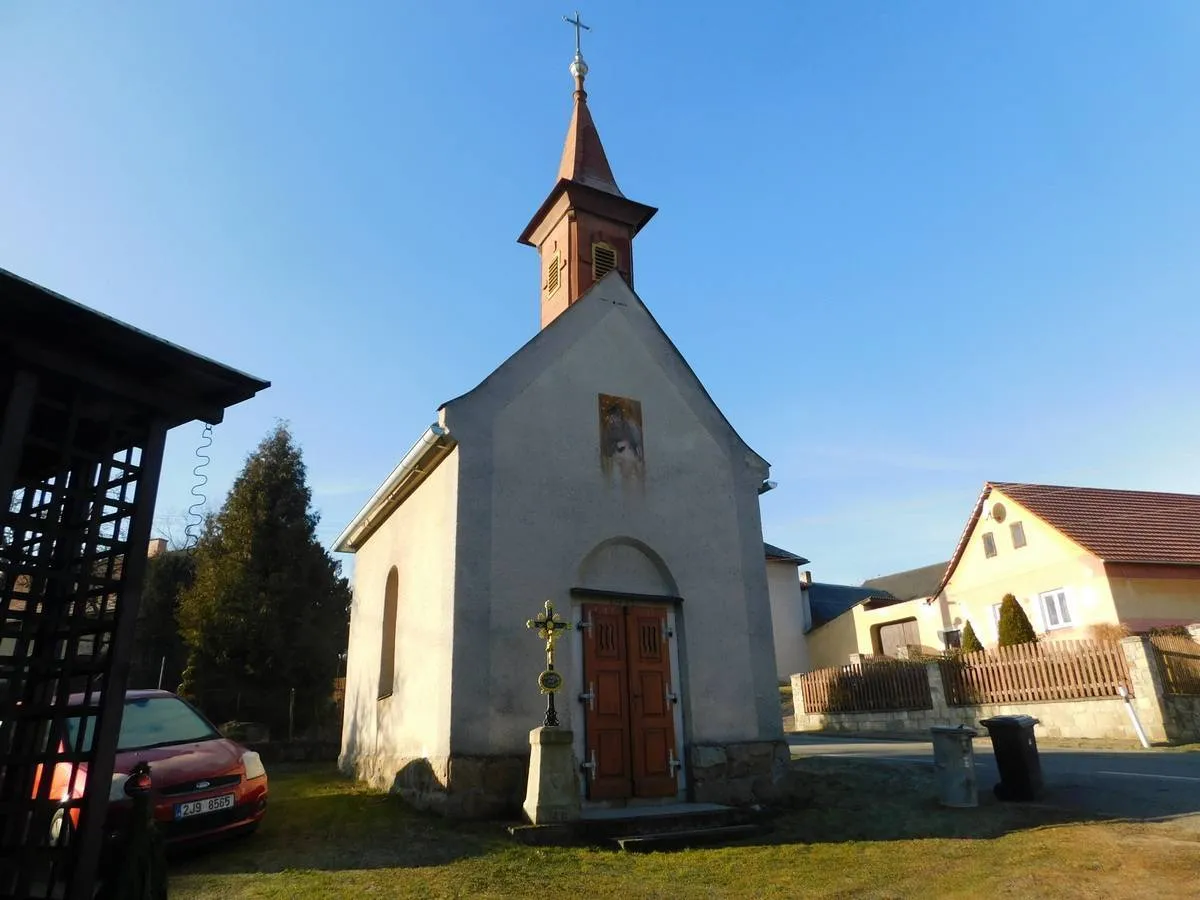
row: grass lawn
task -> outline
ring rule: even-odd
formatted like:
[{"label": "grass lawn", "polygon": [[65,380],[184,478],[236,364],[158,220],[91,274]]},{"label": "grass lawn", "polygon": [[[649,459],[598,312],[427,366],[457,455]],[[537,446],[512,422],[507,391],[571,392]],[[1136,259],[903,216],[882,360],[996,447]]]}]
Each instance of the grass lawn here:
[{"label": "grass lawn", "polygon": [[1192,819],[1169,823],[1070,822],[1045,809],[1003,806],[986,797],[976,810],[944,810],[932,803],[932,775],[925,769],[846,760],[810,759],[795,764],[811,777],[812,797],[806,808],[777,816],[772,834],[730,847],[644,855],[597,849],[536,849],[513,844],[498,823],[451,823],[412,811],[394,797],[372,792],[337,776],[331,766],[274,767],[270,810],[261,831],[245,840],[194,853],[172,862],[171,898],[468,897],[707,897],[970,898],[989,896],[1023,898],[1194,897],[1200,884],[1200,831]]}]

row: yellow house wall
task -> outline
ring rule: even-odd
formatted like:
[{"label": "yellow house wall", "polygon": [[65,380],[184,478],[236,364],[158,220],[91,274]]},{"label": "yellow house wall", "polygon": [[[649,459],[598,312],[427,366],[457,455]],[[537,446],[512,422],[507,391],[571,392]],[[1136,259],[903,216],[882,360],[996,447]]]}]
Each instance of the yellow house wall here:
[{"label": "yellow house wall", "polygon": [[875,654],[873,632],[876,626],[912,618],[917,620],[921,648],[931,653],[939,653],[945,648],[938,633],[946,628],[940,605],[927,603],[923,597],[881,608],[869,610],[860,605],[852,610],[857,640],[857,652],[865,654]]},{"label": "yellow house wall", "polygon": [[1152,621],[1156,624],[1188,624],[1200,621],[1200,571],[1195,578],[1167,578],[1163,579],[1111,577],[1109,582],[1118,615],[1123,622],[1137,623]]},{"label": "yellow house wall", "polygon": [[[963,628],[969,620],[984,646],[995,646],[998,638],[991,607],[1007,593],[1013,593],[1023,607],[1035,630],[1053,640],[1091,638],[1090,625],[1117,622],[1117,611],[1102,562],[1038,518],[1014,500],[994,489],[971,533],[968,544],[944,592],[946,617],[952,628]],[[1073,623],[1071,627],[1048,629],[1038,596],[1041,592],[1064,589]],[[1014,550],[1010,525],[1022,522],[1027,545]],[[996,540],[997,556],[986,558],[981,535],[990,531]],[[1004,504],[1007,514],[1002,524],[987,518],[996,501]]]},{"label": "yellow house wall", "polygon": [[812,630],[807,634],[809,658],[809,665],[812,670],[848,664],[850,654],[859,652],[855,626],[855,618],[849,614],[844,614]]}]

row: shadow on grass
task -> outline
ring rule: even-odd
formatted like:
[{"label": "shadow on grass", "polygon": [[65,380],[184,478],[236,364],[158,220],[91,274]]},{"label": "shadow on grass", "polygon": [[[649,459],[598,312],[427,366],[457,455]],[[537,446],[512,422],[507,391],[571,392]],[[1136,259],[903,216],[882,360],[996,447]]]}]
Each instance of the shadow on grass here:
[{"label": "shadow on grass", "polygon": [[935,777],[931,767],[877,760],[820,758],[793,761],[793,767],[808,790],[803,807],[776,815],[772,833],[754,843],[766,844],[797,843],[801,844],[896,841],[920,839],[994,839],[1010,833],[1039,827],[1111,820],[1118,817],[1100,816],[1044,804],[1001,803],[993,797],[987,777],[980,779],[979,807],[962,809],[945,808],[937,802]]},{"label": "shadow on grass", "polygon": [[291,870],[339,870],[438,866],[487,853],[508,843],[494,824],[453,822],[412,809],[399,796],[377,792],[340,775],[332,765],[295,764],[274,766],[270,774],[270,800],[267,814],[256,834],[171,851],[170,874],[199,874],[270,873]]}]

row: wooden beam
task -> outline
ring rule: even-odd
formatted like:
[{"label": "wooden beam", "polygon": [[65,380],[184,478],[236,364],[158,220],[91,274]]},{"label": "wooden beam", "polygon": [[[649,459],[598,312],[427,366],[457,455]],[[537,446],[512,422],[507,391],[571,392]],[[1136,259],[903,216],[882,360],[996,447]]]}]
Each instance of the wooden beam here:
[{"label": "wooden beam", "polygon": [[47,345],[26,341],[13,348],[14,355],[25,360],[27,364],[49,369],[118,397],[126,398],[143,407],[181,422],[196,419],[215,425],[223,421],[224,407],[219,403],[148,385],[133,378],[117,374],[86,359],[61,353]]},{"label": "wooden beam", "polygon": [[37,377],[31,371],[19,370],[16,374],[6,402],[2,429],[0,433],[0,497],[3,501],[0,515],[8,510],[8,502],[15,487],[14,480],[20,463],[29,421],[37,394]]},{"label": "wooden beam", "polygon": [[684,602],[682,597],[671,595],[647,594],[616,591],[581,587],[572,587],[569,592],[572,597],[595,599],[607,599],[623,601],[657,603],[680,604]]}]

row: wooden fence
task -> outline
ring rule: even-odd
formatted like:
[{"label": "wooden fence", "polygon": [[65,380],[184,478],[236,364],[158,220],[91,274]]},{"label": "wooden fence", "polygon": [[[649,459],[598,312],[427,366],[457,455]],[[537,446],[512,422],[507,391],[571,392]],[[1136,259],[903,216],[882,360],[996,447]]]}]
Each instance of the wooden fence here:
[{"label": "wooden fence", "polygon": [[1181,695],[1200,695],[1200,646],[1191,637],[1171,634],[1153,634],[1150,638],[1162,677],[1164,689],[1167,693]]},{"label": "wooden fence", "polygon": [[939,661],[948,706],[961,706],[989,703],[1015,703],[1039,701],[1071,700],[1118,696],[1118,687],[1125,686],[1132,694],[1126,658],[1119,643],[1087,640],[1033,643],[984,650]]},{"label": "wooden fence", "polygon": [[857,712],[883,710],[932,709],[932,702],[927,670],[924,663],[899,661],[857,663],[805,673],[800,679],[804,713]]}]

